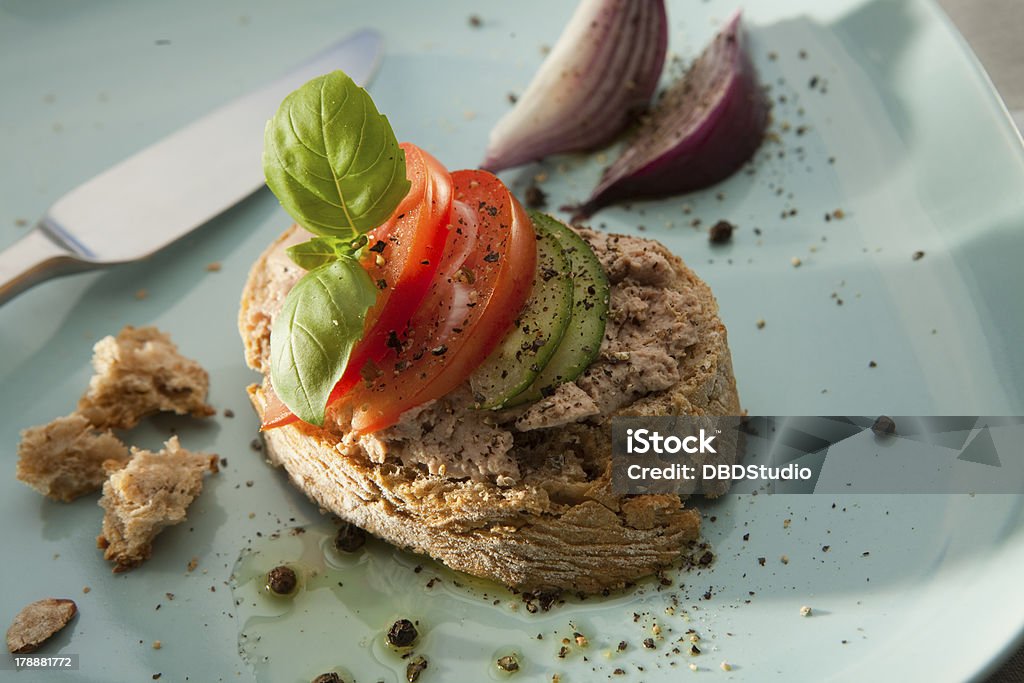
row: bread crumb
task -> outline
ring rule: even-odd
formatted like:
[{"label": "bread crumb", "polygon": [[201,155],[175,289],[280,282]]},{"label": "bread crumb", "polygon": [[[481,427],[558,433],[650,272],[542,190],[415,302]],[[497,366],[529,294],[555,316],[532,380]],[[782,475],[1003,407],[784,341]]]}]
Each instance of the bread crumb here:
[{"label": "bread crumb", "polygon": [[790,527],[791,523],[791,519],[788,518],[783,520],[783,525],[784,529],[788,529]]},{"label": "bread crumb", "polygon": [[690,670],[695,672],[698,671],[698,666],[694,663],[690,663],[688,666]]},{"label": "bread crumb", "polygon": [[216,412],[205,401],[209,385],[208,373],[196,362],[182,356],[168,335],[154,327],[136,328],[127,325],[116,337],[107,336],[95,345],[92,363],[96,373],[92,378],[87,392],[79,401],[78,409],[94,426],[124,429],[132,429],[144,416],[162,411],[206,417]]},{"label": "bread crumb", "polygon": [[762,329],[766,326],[766,322],[763,318],[756,321],[756,325],[757,329]]},{"label": "bread crumb", "polygon": [[802,263],[801,259],[795,256],[791,258],[791,263],[793,267],[800,267]]},{"label": "bread crumb", "polygon": [[208,272],[219,272],[222,268],[222,263],[215,261],[207,264],[206,269]]},{"label": "bread crumb", "polygon": [[7,645],[9,652],[16,654],[33,652],[47,640],[66,626],[77,613],[77,606],[73,600],[48,598],[31,603],[23,608],[15,617],[6,634]]},{"label": "bread crumb", "polygon": [[812,616],[812,607],[804,605],[800,608],[799,612],[801,617],[807,617]]},{"label": "bread crumb", "polygon": [[83,594],[87,594],[91,592],[91,587],[88,586],[84,586],[82,590]]},{"label": "bread crumb", "polygon": [[783,554],[780,558],[780,560],[784,565],[788,565],[789,561],[788,555]]},{"label": "bread crumb", "polygon": [[726,661],[722,661],[724,662],[721,662],[720,666],[722,670],[728,672],[732,670],[732,666]]},{"label": "bread crumb", "polygon": [[154,640],[152,644],[152,648],[156,650],[160,650],[162,647],[162,642],[159,640]]},{"label": "bread crumb", "polygon": [[69,416],[58,418],[47,424],[23,430],[18,448],[17,478],[49,498],[65,502],[69,502],[83,495],[99,490],[107,477],[103,464],[107,461],[124,464],[130,457],[128,448],[109,431],[95,429],[84,416],[74,413]]},{"label": "bread crumb", "polygon": [[98,504],[105,509],[102,534],[96,538],[98,547],[105,550],[104,558],[115,563],[114,572],[122,572],[139,565],[151,555],[153,541],[163,528],[185,521],[187,508],[202,489],[202,481],[204,473],[218,471],[217,456],[208,454],[194,453],[181,448],[176,435],[166,443],[164,450],[157,453],[132,448],[132,458],[127,465],[112,463],[108,470],[111,474],[103,487],[103,496]]},{"label": "bread crumb", "polygon": [[199,561],[198,557],[193,556],[189,561],[186,566],[186,570],[190,573],[196,569],[198,565]]},{"label": "bread crumb", "polygon": [[135,298],[138,300],[145,300],[148,296],[148,291],[145,289],[140,289],[135,292]]}]

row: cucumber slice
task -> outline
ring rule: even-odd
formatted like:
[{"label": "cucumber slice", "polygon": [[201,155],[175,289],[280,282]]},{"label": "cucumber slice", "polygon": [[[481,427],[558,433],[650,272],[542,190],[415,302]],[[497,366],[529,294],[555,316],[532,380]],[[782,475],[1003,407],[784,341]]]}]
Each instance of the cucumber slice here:
[{"label": "cucumber slice", "polygon": [[512,329],[469,379],[478,408],[500,408],[510,399],[529,387],[556,351],[572,317],[573,285],[570,262],[562,247],[561,242],[545,224],[533,223],[537,239],[537,263],[531,293]]},{"label": "cucumber slice", "polygon": [[588,367],[598,354],[604,335],[609,302],[609,285],[605,271],[588,243],[569,227],[548,215],[530,212],[535,228],[544,227],[558,242],[570,259],[573,278],[573,297],[572,314],[566,331],[553,355],[529,387],[505,403],[503,407],[509,407],[540,399],[551,394],[557,385],[574,380]]}]

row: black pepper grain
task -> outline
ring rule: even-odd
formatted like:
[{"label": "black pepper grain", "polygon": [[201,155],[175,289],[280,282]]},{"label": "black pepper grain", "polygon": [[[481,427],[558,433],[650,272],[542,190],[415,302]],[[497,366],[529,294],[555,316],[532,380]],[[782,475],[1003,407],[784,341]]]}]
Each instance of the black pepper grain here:
[{"label": "black pepper grain", "polygon": [[893,419],[888,416],[882,415],[876,419],[872,426],[872,430],[876,436],[883,437],[892,435],[896,433],[896,425]]},{"label": "black pepper grain", "polygon": [[295,589],[298,582],[297,577],[293,569],[285,565],[280,565],[270,570],[267,575],[266,584],[267,589],[278,595],[290,595]]},{"label": "black pepper grain", "polygon": [[709,230],[709,241],[713,244],[724,244],[731,241],[734,226],[726,220],[718,220]]},{"label": "black pepper grain", "polygon": [[345,522],[339,529],[334,540],[334,546],[337,550],[348,553],[354,552],[363,547],[366,541],[366,534],[364,530],[350,523]]},{"label": "black pepper grain", "polygon": [[418,680],[420,675],[428,666],[428,662],[424,656],[419,656],[409,663],[406,670],[406,678],[409,683],[414,683]]},{"label": "black pepper grain", "polygon": [[655,644],[653,638],[646,638],[643,642],[643,646],[648,649],[653,649],[655,648]]},{"label": "black pepper grain", "polygon": [[917,261],[921,259],[925,256],[925,252],[920,250],[913,252],[912,259],[913,261]]},{"label": "black pepper grain", "polygon": [[399,619],[393,623],[387,633],[387,641],[391,646],[402,648],[411,646],[416,640],[418,636],[417,630],[411,621],[407,619]]},{"label": "black pepper grain", "polygon": [[336,673],[332,672],[328,672],[319,675],[312,680],[311,683],[343,683],[343,679]]},{"label": "black pepper grain", "polygon": [[497,659],[496,664],[497,667],[504,672],[513,673],[518,671],[520,667],[519,666],[518,660],[515,655],[506,655]]}]

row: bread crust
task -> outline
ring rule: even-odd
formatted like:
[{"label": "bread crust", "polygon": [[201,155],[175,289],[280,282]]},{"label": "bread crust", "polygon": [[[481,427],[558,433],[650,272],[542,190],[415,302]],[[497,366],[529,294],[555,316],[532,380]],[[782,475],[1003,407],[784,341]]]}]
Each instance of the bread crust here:
[{"label": "bread crust", "polygon": [[[557,472],[525,478],[511,486],[428,474],[418,468],[372,461],[365,452],[341,447],[339,435],[300,422],[269,430],[263,434],[270,463],[284,468],[294,484],[321,507],[394,544],[430,556],[456,569],[522,590],[537,591],[560,589],[592,593],[626,584],[670,564],[699,533],[700,513],[684,506],[678,495],[616,495],[611,489],[611,418],[617,415],[740,415],[740,410],[725,328],[717,314],[717,305],[708,287],[678,258],[657,242],[648,242],[671,266],[672,274],[665,286],[687,291],[701,301],[700,313],[690,322],[698,328],[699,340],[680,361],[683,379],[669,389],[650,394],[612,413],[546,431],[554,449],[568,444],[588,459],[590,474],[572,479]],[[266,374],[271,319],[280,304],[268,263],[295,234],[290,230],[273,243],[254,264],[242,296],[239,325],[249,366]],[[262,386],[249,387],[250,400],[261,418],[267,402]],[[604,233],[585,233],[591,239],[608,239]]]}]

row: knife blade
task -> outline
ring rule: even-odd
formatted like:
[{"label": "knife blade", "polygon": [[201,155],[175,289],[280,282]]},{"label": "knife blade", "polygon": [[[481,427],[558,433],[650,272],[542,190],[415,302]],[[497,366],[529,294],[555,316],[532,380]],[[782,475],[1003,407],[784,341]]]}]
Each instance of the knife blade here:
[{"label": "knife blade", "polygon": [[282,77],[219,108],[108,169],[63,196],[49,208],[30,233],[0,253],[0,305],[35,284],[53,276],[140,259],[155,253],[239,202],[264,185],[261,158],[265,125],[286,95],[315,76],[341,68],[359,85],[365,85],[378,69],[383,41],[377,32],[366,28],[345,38]]}]

